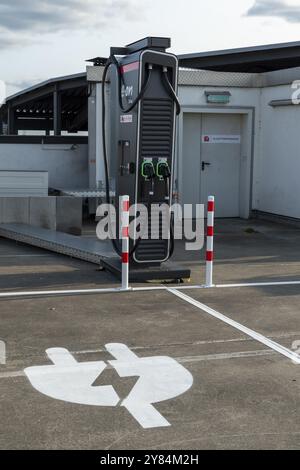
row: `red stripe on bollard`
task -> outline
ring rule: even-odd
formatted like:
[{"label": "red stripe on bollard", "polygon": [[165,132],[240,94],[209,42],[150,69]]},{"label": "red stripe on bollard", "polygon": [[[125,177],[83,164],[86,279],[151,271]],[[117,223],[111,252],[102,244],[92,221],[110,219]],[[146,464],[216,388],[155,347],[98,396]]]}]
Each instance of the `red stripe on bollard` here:
[{"label": "red stripe on bollard", "polygon": [[123,227],[122,232],[122,237],[125,238],[129,238],[129,228],[127,227]]},{"label": "red stripe on bollard", "polygon": [[208,196],[208,202],[207,209],[208,207],[207,218],[207,237],[206,260],[206,287],[213,287],[213,272],[214,250],[214,229],[215,207],[215,200],[214,196]]},{"label": "red stripe on bollard", "polygon": [[214,212],[215,208],[215,203],[213,201],[209,201],[208,204],[208,212]]},{"label": "red stripe on bollard", "polygon": [[122,254],[121,258],[122,262],[122,290],[127,291],[129,288],[129,259],[130,257],[129,252],[130,248],[129,241],[129,209],[130,207],[129,196],[122,196],[121,202],[120,206],[122,211],[121,218],[122,228],[121,232],[122,236]]},{"label": "red stripe on bollard", "polygon": [[214,236],[214,227],[207,227],[207,236],[211,236],[210,237]]},{"label": "red stripe on bollard", "polygon": [[122,263],[124,264],[128,264],[129,262],[129,253],[123,253],[122,256]]}]

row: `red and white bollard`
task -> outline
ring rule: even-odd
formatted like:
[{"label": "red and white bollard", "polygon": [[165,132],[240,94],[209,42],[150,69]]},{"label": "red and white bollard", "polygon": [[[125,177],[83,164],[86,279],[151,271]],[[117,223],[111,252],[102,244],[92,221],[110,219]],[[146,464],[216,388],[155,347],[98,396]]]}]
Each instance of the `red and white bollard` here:
[{"label": "red and white bollard", "polygon": [[214,250],[214,226],[215,204],[215,200],[214,196],[209,196],[208,201],[207,225],[207,240],[206,263],[206,287],[213,287],[213,272]]},{"label": "red and white bollard", "polygon": [[121,220],[122,252],[122,290],[129,290],[129,231],[129,210],[130,206],[129,200],[129,196],[123,196],[119,199],[121,199]]}]

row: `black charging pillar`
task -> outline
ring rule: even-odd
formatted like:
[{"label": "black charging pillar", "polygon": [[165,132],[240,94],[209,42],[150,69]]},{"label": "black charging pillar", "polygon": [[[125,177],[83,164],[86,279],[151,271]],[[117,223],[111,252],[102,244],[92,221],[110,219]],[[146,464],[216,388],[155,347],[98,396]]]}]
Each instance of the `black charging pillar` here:
[{"label": "black charging pillar", "polygon": [[[110,121],[111,136],[109,160],[111,173],[115,180],[116,196],[115,200],[118,209],[119,196],[130,195],[130,204],[142,204],[147,207],[149,216],[148,223],[148,239],[135,239],[131,241],[130,278],[134,278],[133,272],[140,273],[137,280],[145,280],[145,278],[177,279],[190,277],[190,272],[165,264],[172,256],[174,249],[174,242],[171,212],[173,186],[176,122],[180,108],[177,97],[178,75],[178,60],[176,56],[165,51],[171,46],[169,38],[154,38],[150,37],[121,48],[111,48],[111,65],[109,70],[110,92]],[[158,214],[163,205],[162,215],[152,216],[156,210]],[[167,215],[168,238],[166,236],[166,219]],[[143,270],[149,274],[143,276]],[[150,210],[155,207],[155,211]]]}]

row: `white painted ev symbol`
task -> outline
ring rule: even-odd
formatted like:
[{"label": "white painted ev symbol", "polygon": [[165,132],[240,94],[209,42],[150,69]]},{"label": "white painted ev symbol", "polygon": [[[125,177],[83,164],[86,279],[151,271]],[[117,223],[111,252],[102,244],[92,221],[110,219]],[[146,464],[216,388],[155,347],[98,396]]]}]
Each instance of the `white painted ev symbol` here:
[{"label": "white painted ev symbol", "polygon": [[105,362],[77,362],[68,350],[59,348],[50,349],[45,352],[54,364],[49,366],[30,367],[24,371],[33,387],[41,393],[55,399],[85,405],[114,407],[119,404],[127,409],[143,428],[149,428],[170,426],[169,422],[154,408],[153,404],[174,398],[184,393],[192,387],[193,377],[181,364],[169,357],[156,357],[140,358],[135,354],[124,344],[107,344],[106,349],[117,359],[108,362],[115,369],[120,377],[139,377],[137,382],[125,400],[120,403],[120,398],[112,386],[93,386],[93,384],[106,367]]}]

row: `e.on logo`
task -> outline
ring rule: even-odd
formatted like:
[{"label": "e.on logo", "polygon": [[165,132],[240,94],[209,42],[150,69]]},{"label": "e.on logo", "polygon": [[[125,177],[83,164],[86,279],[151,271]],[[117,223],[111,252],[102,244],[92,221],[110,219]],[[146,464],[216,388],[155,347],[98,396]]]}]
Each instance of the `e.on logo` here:
[{"label": "e.on logo", "polygon": [[6,96],[6,86],[4,81],[0,80],[0,106],[5,102]]}]

